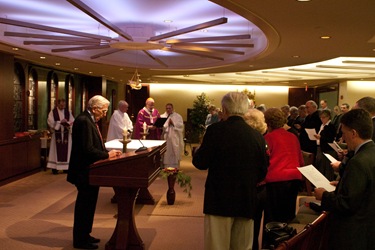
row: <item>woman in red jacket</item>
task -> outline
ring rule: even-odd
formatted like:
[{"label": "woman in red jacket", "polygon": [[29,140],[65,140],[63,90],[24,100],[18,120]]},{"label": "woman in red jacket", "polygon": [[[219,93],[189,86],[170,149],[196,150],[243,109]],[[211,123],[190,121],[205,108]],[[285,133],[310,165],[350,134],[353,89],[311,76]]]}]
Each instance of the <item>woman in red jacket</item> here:
[{"label": "woman in red jacket", "polygon": [[296,135],[285,130],[283,127],[286,122],[286,118],[281,110],[277,108],[269,108],[264,114],[268,129],[268,133],[264,136],[269,148],[270,156],[270,162],[265,180],[267,193],[267,201],[265,209],[265,223],[272,221],[289,222],[295,218],[296,201],[299,188],[301,184],[302,176],[297,167],[303,166],[304,162],[301,151],[299,141]]}]

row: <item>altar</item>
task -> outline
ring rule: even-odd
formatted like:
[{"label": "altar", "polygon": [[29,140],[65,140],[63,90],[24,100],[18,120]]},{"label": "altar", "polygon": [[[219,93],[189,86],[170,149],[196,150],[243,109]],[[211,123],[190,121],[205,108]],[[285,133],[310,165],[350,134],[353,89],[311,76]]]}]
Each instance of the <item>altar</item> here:
[{"label": "altar", "polygon": [[[127,148],[126,152],[131,152],[136,150],[143,146],[147,147],[147,148],[160,146],[166,142],[165,140],[145,140],[133,139],[128,143],[126,148]],[[123,139],[115,139],[105,143],[107,150],[117,149],[118,150],[122,150],[123,148],[123,143],[120,141]]]}]

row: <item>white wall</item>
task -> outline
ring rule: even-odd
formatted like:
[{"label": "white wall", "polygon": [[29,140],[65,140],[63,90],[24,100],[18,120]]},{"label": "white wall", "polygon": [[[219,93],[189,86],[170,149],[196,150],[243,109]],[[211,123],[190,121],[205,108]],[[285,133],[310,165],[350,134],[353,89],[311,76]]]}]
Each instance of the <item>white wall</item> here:
[{"label": "white wall", "polygon": [[343,99],[344,101],[342,102],[347,102],[352,108],[356,101],[363,97],[368,96],[375,97],[375,81],[347,81],[344,86],[346,85],[346,90],[347,92]]},{"label": "white wall", "polygon": [[152,83],[150,86],[150,96],[154,98],[155,102],[155,106],[162,114],[165,110],[165,103],[173,103],[176,112],[182,115],[183,119],[186,120],[187,113],[187,109],[193,107],[193,102],[196,98],[199,95],[203,92],[212,100],[212,104],[218,107],[221,107],[220,103],[223,96],[230,91],[242,91],[246,89],[250,92],[256,92],[255,99],[257,105],[264,103],[267,107],[280,107],[288,102],[288,87],[272,86],[226,85],[193,84],[190,85],[186,84],[156,84]]}]

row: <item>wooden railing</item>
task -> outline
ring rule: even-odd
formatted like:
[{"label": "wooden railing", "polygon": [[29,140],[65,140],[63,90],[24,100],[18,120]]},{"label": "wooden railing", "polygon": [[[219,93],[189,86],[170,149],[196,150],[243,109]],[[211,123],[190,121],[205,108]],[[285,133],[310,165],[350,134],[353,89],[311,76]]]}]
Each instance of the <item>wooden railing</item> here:
[{"label": "wooden railing", "polygon": [[290,239],[279,244],[275,250],[328,250],[327,242],[328,236],[329,238],[328,231],[324,229],[326,229],[326,224],[328,213],[323,212],[318,218],[311,223],[307,224],[303,230],[296,235]]}]

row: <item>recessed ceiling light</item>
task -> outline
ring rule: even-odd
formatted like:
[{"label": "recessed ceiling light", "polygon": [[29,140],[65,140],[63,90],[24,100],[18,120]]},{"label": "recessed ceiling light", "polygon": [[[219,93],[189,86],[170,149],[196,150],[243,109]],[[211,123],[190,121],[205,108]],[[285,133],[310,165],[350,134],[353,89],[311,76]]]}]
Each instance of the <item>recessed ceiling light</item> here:
[{"label": "recessed ceiling light", "polygon": [[90,71],[89,74],[92,74],[94,72]]},{"label": "recessed ceiling light", "polygon": [[332,37],[328,36],[322,36],[319,38],[326,40],[326,39],[330,39]]},{"label": "recessed ceiling light", "polygon": [[76,71],[80,68],[75,67],[74,70]]},{"label": "recessed ceiling light", "polygon": [[301,56],[297,55],[294,55],[293,58],[299,58]]},{"label": "recessed ceiling light", "polygon": [[59,66],[62,65],[58,62],[54,64],[57,66]]},{"label": "recessed ceiling light", "polygon": [[12,50],[14,51],[18,51],[20,49],[16,47],[13,47]]},{"label": "recessed ceiling light", "polygon": [[40,56],[40,59],[46,59],[46,57],[44,56]]}]

